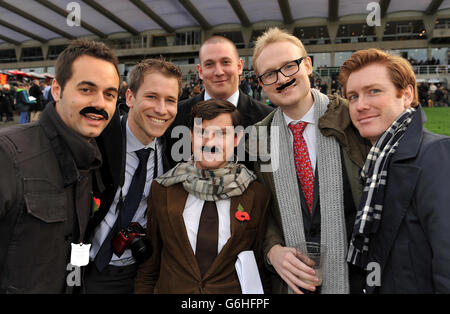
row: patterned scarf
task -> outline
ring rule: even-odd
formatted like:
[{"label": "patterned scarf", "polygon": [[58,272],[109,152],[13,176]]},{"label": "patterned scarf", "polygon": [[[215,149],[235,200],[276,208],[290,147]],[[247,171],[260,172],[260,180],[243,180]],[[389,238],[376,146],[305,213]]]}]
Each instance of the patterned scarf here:
[{"label": "patterned scarf", "polygon": [[416,108],[409,108],[398,117],[393,123],[380,137],[372,147],[368,155],[364,166],[361,172],[361,176],[365,183],[364,188],[355,222],[355,224],[347,258],[347,261],[364,269],[367,263],[369,244],[371,235],[376,233],[380,225],[384,201],[384,196],[388,175],[387,171],[390,161],[396,150],[402,137],[406,131],[408,126],[412,120]]},{"label": "patterned scarf", "polygon": [[161,176],[156,179],[157,182],[166,187],[176,184],[181,182],[185,190],[189,193],[203,200],[210,201],[215,201],[224,199],[228,199],[234,196],[242,195],[251,182],[256,180],[256,176],[242,164],[234,163],[228,163],[225,167],[218,169],[199,169],[194,166],[194,161],[191,159],[190,161],[178,164],[173,168]]}]

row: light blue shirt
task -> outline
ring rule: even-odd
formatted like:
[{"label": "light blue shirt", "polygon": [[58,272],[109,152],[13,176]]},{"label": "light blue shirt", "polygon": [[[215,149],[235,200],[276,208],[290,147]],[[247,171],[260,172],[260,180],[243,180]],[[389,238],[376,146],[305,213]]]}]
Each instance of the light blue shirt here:
[{"label": "light blue shirt", "polygon": [[[150,192],[150,187],[153,180],[154,170],[154,159],[155,147],[157,144],[158,176],[163,174],[162,157],[162,147],[160,142],[156,139],[146,146],[141,143],[135,136],[130,129],[127,120],[126,127],[126,159],[125,180],[122,189],[122,193],[123,199],[127,195],[132,179],[134,173],[139,164],[139,160],[135,152],[144,148],[152,148],[147,165],[147,177],[143,195],[141,201],[132,221],[137,222],[146,229],[147,219],[146,214],[147,204],[147,199]],[[90,259],[93,260],[98,252],[103,242],[106,238],[113,227],[118,217],[118,212],[116,212],[116,207],[118,203],[120,192],[120,187],[117,188],[114,200],[107,214],[95,231],[90,252]],[[113,254],[110,265],[119,266],[132,265],[135,261],[131,253],[131,249],[126,249],[119,259],[118,255]]]}]

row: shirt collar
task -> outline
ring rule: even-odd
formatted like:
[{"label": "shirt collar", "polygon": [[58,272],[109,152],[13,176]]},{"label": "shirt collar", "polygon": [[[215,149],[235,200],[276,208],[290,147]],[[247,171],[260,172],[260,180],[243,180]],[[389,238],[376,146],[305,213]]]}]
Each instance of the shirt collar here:
[{"label": "shirt collar", "polygon": [[315,124],[314,115],[314,110],[313,110],[315,102],[313,104],[306,114],[300,119],[299,120],[295,120],[291,118],[288,116],[283,112],[283,115],[287,125],[288,125],[293,122],[295,124],[300,122],[301,121],[306,122],[310,124]]},{"label": "shirt collar", "polygon": [[[239,88],[235,93],[230,96],[227,100],[231,103],[236,107],[237,107],[239,98]],[[208,94],[206,90],[205,89],[205,94],[204,99],[205,101],[211,99],[212,97]]]},{"label": "shirt collar", "polygon": [[155,147],[157,138],[156,138],[151,142],[147,145],[143,145],[135,135],[134,135],[129,126],[129,122],[127,119],[126,126],[126,132],[127,140],[126,138],[127,148],[127,153],[133,152],[145,148],[151,148],[155,151]]}]

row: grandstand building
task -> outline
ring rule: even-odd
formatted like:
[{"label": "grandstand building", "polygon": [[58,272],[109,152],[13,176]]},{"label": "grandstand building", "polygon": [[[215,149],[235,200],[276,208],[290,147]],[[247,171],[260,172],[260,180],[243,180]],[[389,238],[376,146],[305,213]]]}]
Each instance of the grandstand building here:
[{"label": "grandstand building", "polygon": [[80,1],[60,0],[0,0],[0,71],[20,70],[26,72],[54,74],[54,64],[58,55],[73,38],[84,38],[102,41],[114,49],[119,58],[122,75],[126,75],[136,62],[146,57],[163,57],[181,66],[186,79],[195,74],[200,44],[207,38],[215,34],[225,35],[235,43],[244,62],[246,71],[251,71],[252,48],[257,37],[270,26],[284,27],[301,39],[313,61],[314,69],[321,76],[329,79],[335,76],[339,67],[354,51],[371,47],[380,48],[409,59],[413,65],[420,81],[450,83],[449,67],[450,53],[450,0],[235,0],[84,0]]}]

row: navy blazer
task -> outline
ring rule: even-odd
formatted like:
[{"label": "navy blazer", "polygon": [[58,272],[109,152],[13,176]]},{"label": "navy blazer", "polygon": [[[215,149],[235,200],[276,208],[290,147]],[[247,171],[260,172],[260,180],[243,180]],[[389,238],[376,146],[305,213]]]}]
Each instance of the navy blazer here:
[{"label": "navy blazer", "polygon": [[366,286],[367,293],[450,293],[450,137],[435,134],[428,131],[423,127],[426,118],[421,107],[419,107],[390,162],[381,223],[378,231],[371,239],[369,246],[369,262],[376,262],[381,268],[381,286]]}]

